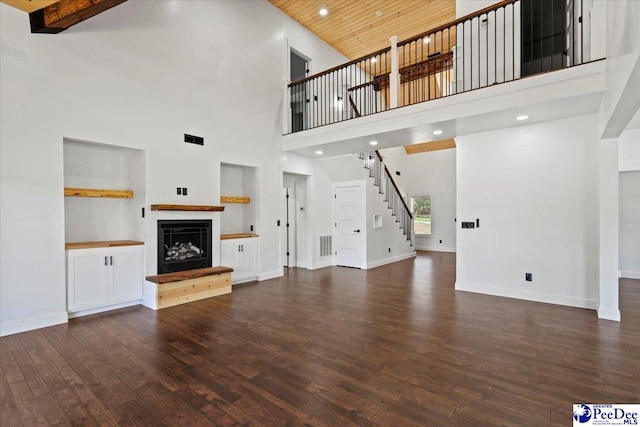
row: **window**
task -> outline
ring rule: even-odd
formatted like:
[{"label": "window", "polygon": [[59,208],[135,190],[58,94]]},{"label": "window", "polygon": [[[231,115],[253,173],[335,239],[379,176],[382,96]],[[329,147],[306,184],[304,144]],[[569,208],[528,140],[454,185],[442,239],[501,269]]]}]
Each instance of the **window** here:
[{"label": "window", "polygon": [[431,235],[431,219],[432,195],[421,195],[419,196],[414,196],[410,197],[410,207],[413,215],[414,223],[414,233],[417,235]]}]

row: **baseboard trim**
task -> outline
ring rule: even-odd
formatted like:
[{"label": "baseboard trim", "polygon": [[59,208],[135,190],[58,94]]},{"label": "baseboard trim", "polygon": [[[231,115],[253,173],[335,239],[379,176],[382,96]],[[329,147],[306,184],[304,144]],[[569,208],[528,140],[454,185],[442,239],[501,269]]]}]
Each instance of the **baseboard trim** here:
[{"label": "baseboard trim", "polygon": [[329,267],[334,265],[332,260],[331,258],[326,260],[314,263],[309,269],[312,270],[324,268]]},{"label": "baseboard trim", "polygon": [[64,324],[68,322],[68,315],[66,311],[65,312],[31,318],[14,322],[8,322],[0,324],[0,336],[5,336],[29,331],[61,324]]},{"label": "baseboard trim", "polygon": [[81,310],[76,312],[72,312],[68,313],[68,318],[70,319],[103,312],[124,308],[141,304],[142,300],[134,300],[127,302],[114,304],[102,307],[92,308],[94,309]]},{"label": "baseboard trim", "polygon": [[621,320],[621,315],[619,309],[614,309],[598,307],[597,310],[598,317],[599,319],[615,321],[620,322]]},{"label": "baseboard trim", "polygon": [[270,272],[258,274],[257,281],[261,281],[268,280],[276,278],[281,277],[285,274],[284,273],[282,269],[281,269]]},{"label": "baseboard trim", "polygon": [[621,278],[632,279],[640,279],[640,272],[632,271],[621,271]]},{"label": "baseboard trim", "polygon": [[415,246],[416,251],[417,250],[426,251],[443,252],[452,253],[456,253],[456,248],[446,247],[436,246],[430,247],[432,246]]},{"label": "baseboard trim", "polygon": [[490,295],[532,301],[560,305],[593,310],[597,310],[596,299],[579,298],[567,296],[550,294],[521,290],[517,290],[499,287],[483,285],[466,282],[456,281],[455,288],[458,291],[463,291]]},{"label": "baseboard trim", "polygon": [[367,263],[365,269],[369,269],[396,262],[416,257],[416,252],[414,251],[408,253],[395,256],[380,260]]}]

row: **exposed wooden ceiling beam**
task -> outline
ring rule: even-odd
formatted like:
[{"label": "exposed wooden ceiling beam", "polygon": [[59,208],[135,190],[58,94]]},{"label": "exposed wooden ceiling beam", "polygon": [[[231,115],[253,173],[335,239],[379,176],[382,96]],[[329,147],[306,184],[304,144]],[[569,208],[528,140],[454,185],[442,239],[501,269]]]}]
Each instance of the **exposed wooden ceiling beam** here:
[{"label": "exposed wooden ceiling beam", "polygon": [[0,0],[0,2],[8,5],[18,9],[25,12],[30,13],[35,11],[46,7],[58,1],[59,0]]},{"label": "exposed wooden ceiling beam", "polygon": [[31,33],[43,33],[56,34],[80,22],[90,18],[104,11],[120,4],[128,0],[60,0],[56,2],[36,11],[29,13],[31,28]]},{"label": "exposed wooden ceiling beam", "polygon": [[415,154],[425,152],[441,150],[448,149],[456,147],[454,138],[444,140],[414,144],[404,146],[406,154]]}]

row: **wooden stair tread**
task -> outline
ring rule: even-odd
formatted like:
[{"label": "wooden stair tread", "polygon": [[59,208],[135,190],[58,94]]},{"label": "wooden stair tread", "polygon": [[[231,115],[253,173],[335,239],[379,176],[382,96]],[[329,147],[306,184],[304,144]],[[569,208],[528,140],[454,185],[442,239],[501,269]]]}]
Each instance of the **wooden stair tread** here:
[{"label": "wooden stair tread", "polygon": [[161,284],[177,282],[196,278],[233,272],[232,268],[221,266],[212,267],[176,272],[151,276],[147,276],[146,280],[157,284]]}]

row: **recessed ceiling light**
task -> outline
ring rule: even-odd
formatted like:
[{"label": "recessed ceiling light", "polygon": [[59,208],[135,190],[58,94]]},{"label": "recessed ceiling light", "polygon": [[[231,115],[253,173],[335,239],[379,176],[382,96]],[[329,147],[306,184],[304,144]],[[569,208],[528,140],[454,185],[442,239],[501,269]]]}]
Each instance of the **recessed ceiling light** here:
[{"label": "recessed ceiling light", "polygon": [[530,117],[527,115],[521,115],[515,118],[517,119],[515,120],[522,121],[526,120]]},{"label": "recessed ceiling light", "polygon": [[377,57],[372,57],[371,59],[371,63],[376,63],[377,61]]},{"label": "recessed ceiling light", "polygon": [[369,144],[373,146],[379,145],[378,144],[378,142],[376,141],[370,141]]},{"label": "recessed ceiling light", "polygon": [[444,132],[441,130],[435,130],[434,132],[433,130],[433,135],[440,135]]},{"label": "recessed ceiling light", "polygon": [[315,154],[320,155],[324,154],[323,153],[323,151],[319,150],[318,149],[315,153]]},{"label": "recessed ceiling light", "polygon": [[423,38],[423,43],[427,44],[428,42],[429,44],[430,38],[428,36]]},{"label": "recessed ceiling light", "polygon": [[328,10],[326,8],[322,8],[319,10],[319,14],[322,16],[327,16],[328,14]]},{"label": "recessed ceiling light", "polygon": [[377,17],[381,17],[383,14],[384,13],[380,10],[377,10],[375,13],[375,14]]}]

